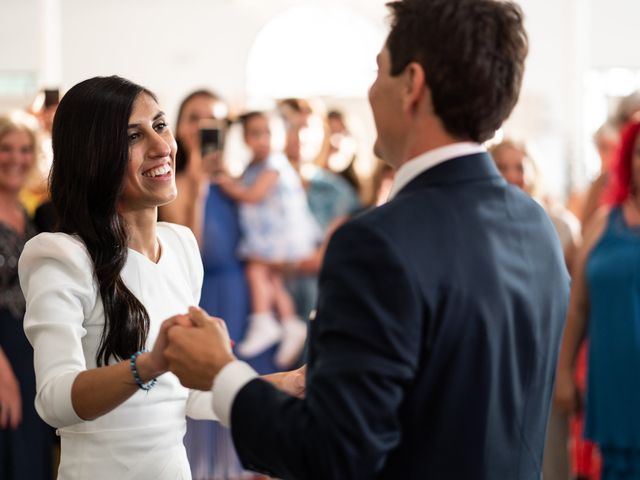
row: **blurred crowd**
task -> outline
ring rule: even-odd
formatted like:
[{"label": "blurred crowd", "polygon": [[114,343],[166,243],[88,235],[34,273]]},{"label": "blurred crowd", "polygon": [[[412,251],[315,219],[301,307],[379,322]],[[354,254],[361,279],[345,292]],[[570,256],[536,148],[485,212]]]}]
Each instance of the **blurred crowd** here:
[{"label": "blurred crowd", "polygon": [[[201,305],[208,313],[225,319],[238,356],[264,374],[304,364],[308,320],[314,307],[323,255],[333,231],[355,214],[384,204],[393,181],[393,171],[382,163],[358,169],[358,139],[350,129],[351,112],[324,108],[319,102],[296,98],[281,99],[271,111],[231,112],[221,96],[204,88],[187,94],[179,106],[175,123],[171,126],[179,146],[176,162],[177,199],[160,210],[160,220],[189,226],[199,242],[205,272]],[[527,145],[536,138],[504,138],[486,145],[506,181],[529,194],[545,208],[558,233],[573,281],[571,305],[558,365],[556,393],[550,419],[544,461],[544,479],[599,479],[600,452],[619,445],[632,447],[640,432],[634,399],[640,398],[640,382],[635,381],[634,370],[640,363],[640,347],[635,339],[640,331],[640,315],[635,302],[639,293],[635,280],[640,270],[640,198],[636,184],[640,185],[640,120],[634,115],[640,107],[637,94],[623,99],[616,110],[592,136],[601,161],[600,171],[586,190],[574,190],[566,199],[552,198],[545,189],[543,173]],[[56,231],[56,213],[48,201],[47,178],[51,162],[51,126],[60,95],[59,90],[43,90],[26,110],[1,113],[0,117],[0,396],[13,406],[0,412],[0,479],[52,478],[56,436],[39,418],[34,408],[35,385],[32,350],[22,331],[24,300],[18,283],[17,260],[26,241],[40,231]],[[253,478],[254,474],[243,470],[234,452],[229,431],[213,422],[189,420],[185,441],[194,479]],[[234,139],[242,144],[248,159],[234,159],[228,146]],[[284,145],[276,149],[271,135],[278,129],[284,132]],[[319,129],[321,141],[311,149],[308,144],[312,129]],[[640,449],[630,448],[630,458],[617,459],[622,464],[640,459]]]}]

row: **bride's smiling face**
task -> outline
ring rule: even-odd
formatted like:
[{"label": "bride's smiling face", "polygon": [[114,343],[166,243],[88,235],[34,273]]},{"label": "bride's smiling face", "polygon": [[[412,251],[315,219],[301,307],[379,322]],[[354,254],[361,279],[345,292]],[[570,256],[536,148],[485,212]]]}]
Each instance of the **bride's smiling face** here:
[{"label": "bride's smiling face", "polygon": [[129,120],[127,132],[129,149],[129,162],[123,190],[119,204],[121,210],[129,211],[161,206],[174,200],[177,194],[174,172],[175,168],[176,142],[166,120],[166,115],[162,112],[154,99],[146,93],[141,93],[135,100]]}]

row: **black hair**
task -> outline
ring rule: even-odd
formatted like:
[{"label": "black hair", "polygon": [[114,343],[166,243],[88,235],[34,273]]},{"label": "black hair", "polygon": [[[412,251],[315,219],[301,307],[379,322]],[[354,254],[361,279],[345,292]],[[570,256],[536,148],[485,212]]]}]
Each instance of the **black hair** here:
[{"label": "black hair", "polygon": [[490,139],[517,103],[524,71],[524,63],[528,50],[528,40],[523,24],[523,14],[521,8],[513,2],[497,0],[401,0],[387,3],[393,14],[391,31],[387,40],[391,61],[391,75],[399,75],[411,61],[420,63],[425,73],[425,82],[430,90],[434,109],[449,134],[479,142]]},{"label": "black hair", "polygon": [[251,120],[255,118],[263,118],[267,119],[267,115],[261,111],[250,111],[240,115],[239,120],[243,130],[243,134],[247,135],[246,134],[247,127]]},{"label": "black hair", "polygon": [[117,211],[117,204],[122,191],[129,160],[127,127],[135,99],[144,92],[155,100],[155,95],[145,88],[117,76],[91,78],[76,85],[67,92],[60,102],[54,120],[52,133],[53,161],[50,177],[51,198],[58,216],[58,231],[81,237],[93,262],[94,272],[104,310],[105,322],[96,358],[97,366],[108,365],[110,358],[123,359],[144,348],[149,328],[149,315],[145,308],[126,286],[120,275],[127,259],[128,237],[126,224]]}]

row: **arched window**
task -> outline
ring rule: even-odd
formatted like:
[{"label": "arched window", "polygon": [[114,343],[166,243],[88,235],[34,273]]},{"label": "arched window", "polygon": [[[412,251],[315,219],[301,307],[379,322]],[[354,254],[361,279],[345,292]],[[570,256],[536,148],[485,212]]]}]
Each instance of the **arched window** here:
[{"label": "arched window", "polygon": [[257,35],[248,57],[247,66],[247,98],[257,101],[268,99],[291,97],[365,97],[368,88],[374,79],[376,67],[375,58],[384,41],[386,33],[382,26],[344,6],[307,4],[291,7],[270,20]]}]

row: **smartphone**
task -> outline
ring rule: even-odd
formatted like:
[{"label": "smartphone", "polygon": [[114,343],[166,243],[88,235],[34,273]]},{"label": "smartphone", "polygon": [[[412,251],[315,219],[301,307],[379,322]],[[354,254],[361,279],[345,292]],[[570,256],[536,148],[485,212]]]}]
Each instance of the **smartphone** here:
[{"label": "smartphone", "polygon": [[58,105],[60,100],[59,89],[44,89],[44,107],[47,108]]},{"label": "smartphone", "polygon": [[200,122],[199,129],[201,150],[201,154],[203,158],[211,153],[222,150],[224,145],[224,126],[222,122],[218,120],[207,120]]}]

